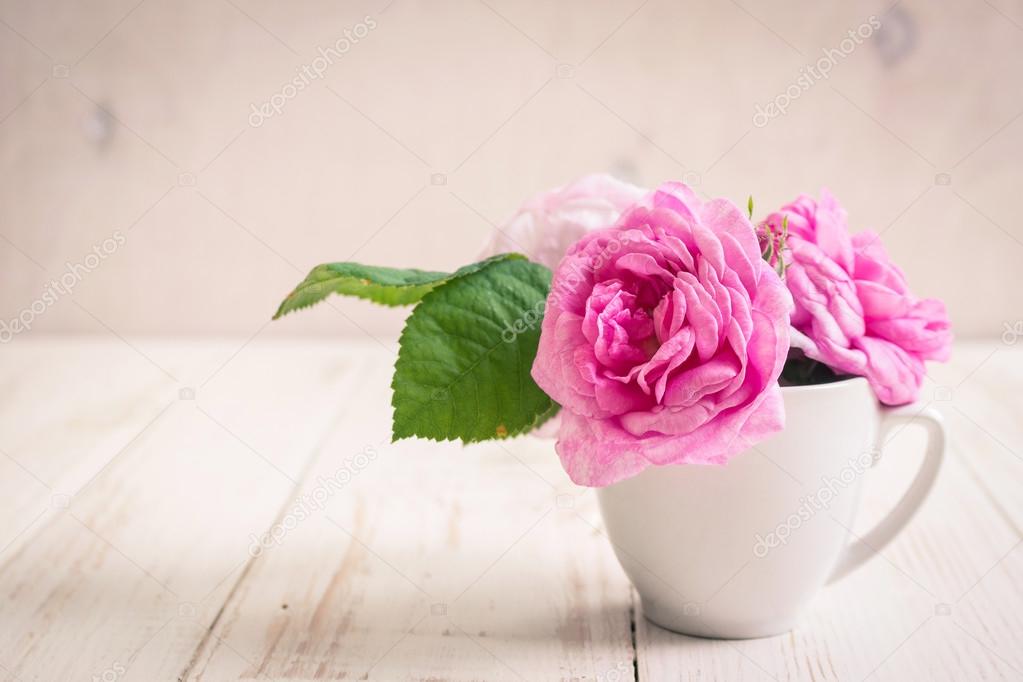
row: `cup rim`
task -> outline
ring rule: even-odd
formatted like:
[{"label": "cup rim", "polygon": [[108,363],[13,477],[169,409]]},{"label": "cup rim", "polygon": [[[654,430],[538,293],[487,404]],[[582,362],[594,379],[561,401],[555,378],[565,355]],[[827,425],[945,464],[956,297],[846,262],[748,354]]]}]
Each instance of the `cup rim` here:
[{"label": "cup rim", "polygon": [[782,393],[822,392],[831,389],[844,388],[856,383],[867,384],[866,378],[861,376],[851,376],[839,380],[825,383],[804,385],[788,386],[780,386]]}]

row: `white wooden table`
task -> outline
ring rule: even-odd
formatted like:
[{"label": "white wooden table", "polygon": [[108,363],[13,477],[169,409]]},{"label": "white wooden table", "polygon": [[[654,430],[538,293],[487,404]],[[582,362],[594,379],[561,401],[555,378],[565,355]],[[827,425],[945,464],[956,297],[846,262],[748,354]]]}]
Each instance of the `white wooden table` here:
[{"label": "white wooden table", "polygon": [[[960,344],[952,364],[933,368],[924,395],[948,417],[951,440],[947,464],[931,497],[907,531],[857,573],[823,591],[797,631],[776,638],[734,642],[699,640],[669,633],[646,622],[601,530],[594,495],[567,482],[549,443],[528,439],[471,447],[421,442],[389,443],[388,381],[393,357],[385,346],[341,342],[100,340],[24,338],[0,348],[0,632],[0,680],[11,680],[552,680],[938,680],[1023,679],[1023,419],[1023,344]],[[919,459],[920,436],[906,428],[868,475],[859,529],[866,528],[891,505]]]}]

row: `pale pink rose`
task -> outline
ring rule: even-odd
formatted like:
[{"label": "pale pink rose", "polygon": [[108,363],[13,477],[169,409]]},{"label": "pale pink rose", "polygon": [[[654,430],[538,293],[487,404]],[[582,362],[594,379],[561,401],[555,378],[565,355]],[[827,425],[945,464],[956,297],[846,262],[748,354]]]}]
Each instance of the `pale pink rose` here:
[{"label": "pale pink rose", "polygon": [[553,270],[571,245],[591,231],[612,226],[624,210],[642,197],[646,190],[618,180],[606,174],[590,174],[569,184],[540,194],[527,201],[510,220],[495,231],[480,258],[507,252],[519,252]]},{"label": "pale pink rose", "polygon": [[604,486],[634,475],[650,465],[719,464],[783,427],[783,409],[777,381],[789,347],[788,322],[791,300],[777,273],[762,260],[755,230],[740,209],[720,198],[704,203],[684,184],[668,182],[627,211],[613,228],[589,233],[571,247],[555,271],[531,376],[562,408],[557,450],[571,479],[581,485]]},{"label": "pale pink rose", "polygon": [[935,299],[917,299],[909,290],[904,273],[891,262],[877,234],[868,231],[849,236],[846,213],[826,188],[818,201],[804,194],[763,221],[766,228],[778,233],[786,215],[788,232],[785,279],[796,305],[790,321],[795,331],[792,344],[839,373],[866,376],[880,402],[893,406],[916,400],[925,374],[925,360],[945,361],[950,355],[952,334],[943,302]]}]

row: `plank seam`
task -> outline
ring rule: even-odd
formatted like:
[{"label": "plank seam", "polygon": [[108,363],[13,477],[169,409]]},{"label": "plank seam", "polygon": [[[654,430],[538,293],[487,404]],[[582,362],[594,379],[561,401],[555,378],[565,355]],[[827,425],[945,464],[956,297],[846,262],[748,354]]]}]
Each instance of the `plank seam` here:
[{"label": "plank seam", "polygon": [[638,663],[637,628],[636,609],[636,591],[630,587],[630,601],[629,610],[630,632],[630,639],[632,650],[633,677],[635,682],[640,682]]}]

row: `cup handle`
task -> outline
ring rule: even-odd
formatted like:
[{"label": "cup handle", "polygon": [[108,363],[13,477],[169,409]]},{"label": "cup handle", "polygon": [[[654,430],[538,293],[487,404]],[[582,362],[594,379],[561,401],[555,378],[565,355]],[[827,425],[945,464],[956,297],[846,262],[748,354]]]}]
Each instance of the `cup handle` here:
[{"label": "cup handle", "polygon": [[939,412],[932,408],[919,409],[913,406],[883,409],[877,444],[878,450],[882,450],[886,436],[895,428],[915,423],[925,427],[928,439],[924,459],[911,485],[888,515],[866,534],[848,546],[828,581],[832,583],[853,571],[879,551],[896,536],[911,519],[928,495],[939,473],[945,449],[946,436],[943,418]]}]

